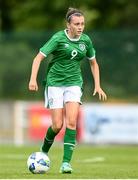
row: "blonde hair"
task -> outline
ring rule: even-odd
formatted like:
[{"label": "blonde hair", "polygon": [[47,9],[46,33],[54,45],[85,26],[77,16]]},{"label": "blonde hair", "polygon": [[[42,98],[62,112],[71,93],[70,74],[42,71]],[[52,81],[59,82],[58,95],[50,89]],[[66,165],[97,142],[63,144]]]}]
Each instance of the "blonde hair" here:
[{"label": "blonde hair", "polygon": [[70,22],[73,15],[76,16],[84,16],[84,14],[78,9],[70,7],[69,9],[68,7],[68,10],[66,14],[66,21],[69,22]]}]

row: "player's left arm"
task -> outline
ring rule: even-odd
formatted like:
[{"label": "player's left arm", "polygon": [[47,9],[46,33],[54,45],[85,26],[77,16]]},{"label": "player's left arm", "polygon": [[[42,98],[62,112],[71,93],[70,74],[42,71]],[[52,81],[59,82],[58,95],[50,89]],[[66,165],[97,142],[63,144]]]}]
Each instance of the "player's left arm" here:
[{"label": "player's left arm", "polygon": [[93,75],[95,87],[94,88],[93,96],[97,94],[98,92],[99,98],[99,99],[104,101],[105,100],[107,99],[107,95],[106,94],[102,89],[100,85],[100,77],[99,66],[96,60],[96,58],[91,59],[89,60],[92,74]]}]

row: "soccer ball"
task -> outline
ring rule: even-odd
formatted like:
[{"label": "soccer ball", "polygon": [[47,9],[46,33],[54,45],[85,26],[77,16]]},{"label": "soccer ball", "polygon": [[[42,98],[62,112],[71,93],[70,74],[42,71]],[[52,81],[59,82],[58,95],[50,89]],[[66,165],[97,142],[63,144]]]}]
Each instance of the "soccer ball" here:
[{"label": "soccer ball", "polygon": [[43,174],[47,172],[49,170],[50,166],[50,160],[49,158],[45,153],[41,152],[35,152],[31,154],[28,158],[27,162],[27,166],[30,172],[32,172],[34,174]]}]

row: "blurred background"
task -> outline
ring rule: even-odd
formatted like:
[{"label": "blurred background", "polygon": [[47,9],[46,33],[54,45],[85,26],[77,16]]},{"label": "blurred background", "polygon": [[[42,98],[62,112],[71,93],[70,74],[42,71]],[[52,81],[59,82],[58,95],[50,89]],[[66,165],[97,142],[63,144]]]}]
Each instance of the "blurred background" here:
[{"label": "blurred background", "polygon": [[[19,145],[34,143],[41,141],[51,121],[49,111],[44,109],[44,88],[42,84],[46,71],[48,63],[52,57],[50,55],[41,65],[40,70],[38,75],[39,91],[33,93],[28,91],[28,84],[30,76],[32,62],[40,47],[57,31],[62,30],[66,27],[65,17],[68,7],[75,7],[81,9],[85,15],[86,24],[85,31],[91,38],[97,53],[97,60],[100,66],[101,78],[101,85],[109,97],[106,103],[99,102],[98,97],[92,97],[93,87],[93,82],[88,61],[82,61],[82,70],[84,81],[84,93],[83,97],[84,105],[81,107],[78,119],[78,142],[82,143],[101,144],[138,144],[138,75],[137,71],[138,63],[138,15],[137,10],[138,4],[137,0],[78,0],[40,0],[26,0],[22,1],[14,0],[1,0],[0,3],[0,118],[0,143],[5,144],[9,143]],[[57,136],[57,140],[62,141],[64,130]]]}]

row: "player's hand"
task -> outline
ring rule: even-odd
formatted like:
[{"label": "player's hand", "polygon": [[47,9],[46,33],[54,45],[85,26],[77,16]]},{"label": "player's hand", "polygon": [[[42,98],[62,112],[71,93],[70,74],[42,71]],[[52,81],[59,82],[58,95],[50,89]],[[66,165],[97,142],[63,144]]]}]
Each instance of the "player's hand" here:
[{"label": "player's hand", "polygon": [[99,98],[99,99],[104,101],[107,100],[107,96],[105,92],[99,87],[100,88],[95,88],[93,94],[94,97],[98,92]]},{"label": "player's hand", "polygon": [[38,86],[36,81],[34,81],[30,80],[29,85],[29,90],[32,91],[38,91]]}]

